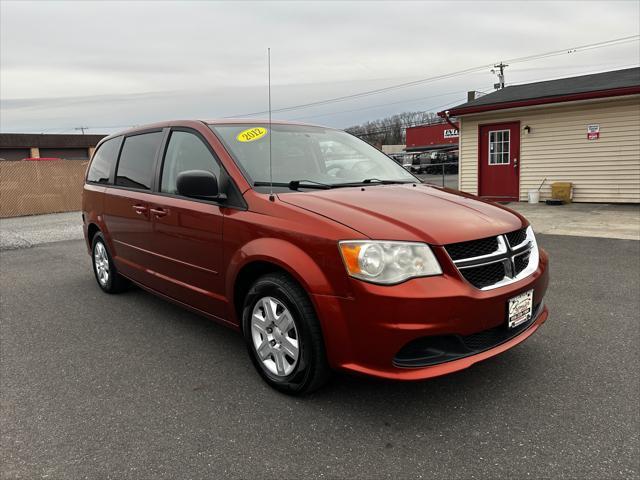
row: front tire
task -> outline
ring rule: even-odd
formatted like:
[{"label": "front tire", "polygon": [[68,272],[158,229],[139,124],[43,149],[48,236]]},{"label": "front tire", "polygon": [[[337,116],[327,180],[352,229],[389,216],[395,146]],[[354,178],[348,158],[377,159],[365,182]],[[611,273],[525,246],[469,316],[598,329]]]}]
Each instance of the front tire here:
[{"label": "front tire", "polygon": [[293,395],[309,393],[319,388],[327,382],[331,373],[327,361],[321,329],[313,307],[305,291],[290,277],[283,273],[272,273],[264,276],[257,280],[246,295],[243,311],[243,331],[251,359],[258,372],[269,385],[282,392]]},{"label": "front tire", "polygon": [[92,259],[93,269],[97,283],[104,292],[111,293],[118,293],[126,290],[129,284],[127,280],[118,273],[107,246],[106,242],[102,233],[98,232],[93,238],[92,243]]}]

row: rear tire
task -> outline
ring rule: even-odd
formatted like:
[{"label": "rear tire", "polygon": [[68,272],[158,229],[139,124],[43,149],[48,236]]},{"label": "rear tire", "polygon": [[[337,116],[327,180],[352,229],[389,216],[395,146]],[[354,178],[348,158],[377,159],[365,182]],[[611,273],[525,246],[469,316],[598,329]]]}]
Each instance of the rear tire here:
[{"label": "rear tire", "polygon": [[128,280],[120,275],[117,270],[108,249],[106,242],[102,233],[97,231],[92,240],[92,261],[93,269],[97,283],[103,291],[110,294],[123,292],[128,288],[129,284]]},{"label": "rear tire", "polygon": [[257,371],[270,386],[286,394],[299,395],[309,393],[319,388],[329,380],[331,371],[327,361],[322,331],[313,306],[306,293],[291,277],[283,273],[272,273],[263,276],[256,281],[247,294],[244,303],[242,319],[244,336],[251,359]]}]

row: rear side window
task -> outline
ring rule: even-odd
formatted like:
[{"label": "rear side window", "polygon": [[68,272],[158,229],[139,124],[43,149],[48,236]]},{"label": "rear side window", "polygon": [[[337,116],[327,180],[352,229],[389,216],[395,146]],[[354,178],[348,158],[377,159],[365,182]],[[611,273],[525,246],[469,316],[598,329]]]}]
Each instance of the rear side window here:
[{"label": "rear side window", "polygon": [[191,170],[204,170],[215,174],[218,179],[220,179],[220,167],[216,160],[202,140],[194,134],[181,131],[174,131],[171,135],[169,143],[166,151],[162,175],[161,187],[161,191],[165,193],[177,194],[176,181],[179,174],[184,171]]},{"label": "rear side window", "polygon": [[116,175],[116,185],[133,188],[150,190],[154,173],[154,167],[156,155],[162,139],[162,132],[152,132],[154,133],[143,134],[132,136],[125,138],[121,153]]},{"label": "rear side window", "polygon": [[119,137],[104,142],[95,153],[87,174],[87,181],[97,183],[109,183],[112,168],[116,161],[120,144],[122,139]]}]

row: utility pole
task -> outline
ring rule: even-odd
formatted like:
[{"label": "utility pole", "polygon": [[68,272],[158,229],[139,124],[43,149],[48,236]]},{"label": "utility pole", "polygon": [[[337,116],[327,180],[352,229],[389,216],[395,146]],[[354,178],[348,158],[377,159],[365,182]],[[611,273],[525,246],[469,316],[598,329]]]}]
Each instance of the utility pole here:
[{"label": "utility pole", "polygon": [[[494,83],[494,87],[496,90],[503,89],[505,85],[504,74],[504,68],[508,67],[508,65],[503,63],[504,62],[500,62],[499,64],[494,65],[494,69],[492,69],[490,73],[497,74],[498,78],[498,83]],[[496,69],[500,69],[497,72]]]}]

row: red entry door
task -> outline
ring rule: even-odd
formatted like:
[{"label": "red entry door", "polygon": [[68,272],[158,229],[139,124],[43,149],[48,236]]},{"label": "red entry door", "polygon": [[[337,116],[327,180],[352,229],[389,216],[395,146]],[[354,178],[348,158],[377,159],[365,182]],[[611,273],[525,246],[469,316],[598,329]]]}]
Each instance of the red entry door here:
[{"label": "red entry door", "polygon": [[520,143],[520,122],[515,122],[487,125],[481,125],[479,131],[480,138],[479,155],[479,196],[494,200],[518,201],[519,197]]}]

